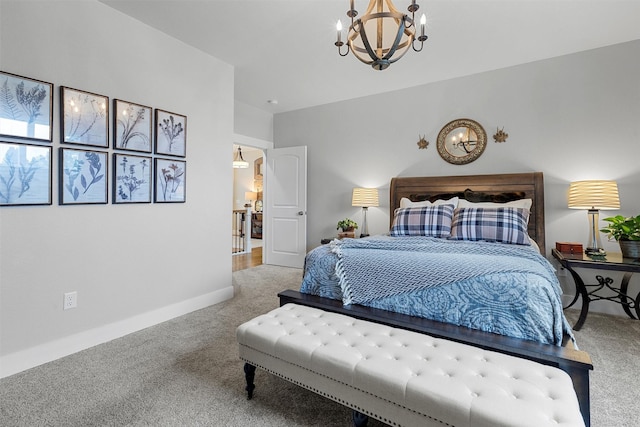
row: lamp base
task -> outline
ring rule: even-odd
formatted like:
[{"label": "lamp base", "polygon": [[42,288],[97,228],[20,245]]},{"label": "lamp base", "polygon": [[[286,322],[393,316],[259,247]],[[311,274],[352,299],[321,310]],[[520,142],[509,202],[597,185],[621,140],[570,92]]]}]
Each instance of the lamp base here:
[{"label": "lamp base", "polygon": [[595,256],[599,256],[603,257],[606,256],[606,252],[604,249],[600,248],[586,248],[585,250],[585,254],[592,257]]}]

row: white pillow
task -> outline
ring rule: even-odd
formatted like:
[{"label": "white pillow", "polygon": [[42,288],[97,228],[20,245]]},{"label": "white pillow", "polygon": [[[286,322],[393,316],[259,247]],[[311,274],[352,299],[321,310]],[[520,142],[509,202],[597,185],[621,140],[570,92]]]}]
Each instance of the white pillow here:
[{"label": "white pillow", "polygon": [[400,202],[400,208],[428,207],[433,206],[437,206],[445,204],[450,204],[454,206],[454,210],[457,207],[459,199],[458,197],[454,197],[450,199],[446,200],[439,199],[433,202],[428,201],[414,202],[407,198],[403,197]]},{"label": "white pillow", "polygon": [[460,199],[458,203],[458,208],[485,208],[508,207],[530,209],[532,205],[532,199],[521,199],[503,203],[489,202],[470,202],[464,199]]}]

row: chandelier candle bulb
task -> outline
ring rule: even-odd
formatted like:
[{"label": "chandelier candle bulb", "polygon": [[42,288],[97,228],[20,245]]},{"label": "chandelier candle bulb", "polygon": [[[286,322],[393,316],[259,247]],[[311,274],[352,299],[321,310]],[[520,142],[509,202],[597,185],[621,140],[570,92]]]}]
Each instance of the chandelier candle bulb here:
[{"label": "chandelier candle bulb", "polygon": [[423,13],[420,20],[421,28],[421,37],[425,35],[426,16],[425,14],[424,14]]},{"label": "chandelier candle bulb", "polygon": [[336,25],[337,35],[337,42],[340,43],[341,41],[341,37],[342,25],[340,20],[338,20]]}]

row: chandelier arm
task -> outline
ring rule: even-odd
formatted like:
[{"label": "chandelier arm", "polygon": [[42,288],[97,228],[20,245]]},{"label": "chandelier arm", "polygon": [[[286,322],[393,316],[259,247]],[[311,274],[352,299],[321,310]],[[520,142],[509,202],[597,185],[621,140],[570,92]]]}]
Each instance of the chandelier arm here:
[{"label": "chandelier arm", "polygon": [[335,43],[338,48],[338,51],[339,55],[343,57],[348,55],[350,51],[350,46],[347,42],[346,45],[346,51],[343,55],[341,48],[342,50],[342,46],[346,44],[342,42],[339,43],[341,44]]},{"label": "chandelier arm", "polygon": [[[412,42],[412,49],[416,52],[421,52],[423,48],[424,42],[425,41],[421,40],[414,38]],[[416,49],[415,44],[416,40],[420,41],[420,48],[418,49]]]}]

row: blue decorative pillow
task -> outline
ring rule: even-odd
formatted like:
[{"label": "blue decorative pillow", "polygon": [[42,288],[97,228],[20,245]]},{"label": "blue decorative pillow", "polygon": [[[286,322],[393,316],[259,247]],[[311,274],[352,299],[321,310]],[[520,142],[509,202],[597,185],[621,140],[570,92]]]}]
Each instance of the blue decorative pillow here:
[{"label": "blue decorative pillow", "polygon": [[403,208],[396,209],[394,216],[394,220],[390,232],[390,236],[419,236],[442,237],[448,237],[451,232],[451,226],[454,209],[454,205],[450,204],[442,204],[444,205]]},{"label": "blue decorative pillow", "polygon": [[456,240],[487,241],[526,245],[531,245],[527,229],[529,214],[529,210],[524,208],[506,207],[502,208],[457,208],[453,217],[451,235],[450,239]]}]

